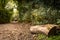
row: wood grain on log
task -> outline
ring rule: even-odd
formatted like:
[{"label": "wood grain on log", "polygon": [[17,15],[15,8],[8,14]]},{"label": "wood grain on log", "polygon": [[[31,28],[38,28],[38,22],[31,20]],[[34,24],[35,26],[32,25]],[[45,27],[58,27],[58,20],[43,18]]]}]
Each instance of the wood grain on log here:
[{"label": "wood grain on log", "polygon": [[30,29],[31,33],[42,33],[46,35],[55,35],[58,30],[60,30],[60,27],[58,25],[50,24],[44,24],[46,25],[41,25],[31,26]]}]

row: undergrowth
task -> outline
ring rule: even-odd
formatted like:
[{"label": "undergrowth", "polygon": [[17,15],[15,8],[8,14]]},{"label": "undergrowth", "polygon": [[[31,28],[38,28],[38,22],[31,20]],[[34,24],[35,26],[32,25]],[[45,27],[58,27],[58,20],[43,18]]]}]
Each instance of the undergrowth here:
[{"label": "undergrowth", "polygon": [[38,34],[37,39],[38,40],[60,40],[60,35],[49,36],[49,37],[43,34]]}]

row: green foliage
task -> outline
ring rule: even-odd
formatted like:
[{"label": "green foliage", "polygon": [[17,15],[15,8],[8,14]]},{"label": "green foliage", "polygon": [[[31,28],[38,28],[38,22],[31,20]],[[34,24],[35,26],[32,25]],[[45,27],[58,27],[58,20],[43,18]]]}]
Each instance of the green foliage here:
[{"label": "green foliage", "polygon": [[37,39],[38,40],[46,40],[47,38],[47,36],[43,34],[38,34]]},{"label": "green foliage", "polygon": [[[33,24],[47,24],[47,23],[51,23],[51,24],[60,24],[60,11],[58,6],[60,6],[60,5],[58,5],[58,4],[60,4],[60,3],[57,3],[59,1],[60,2],[59,0],[57,1],[57,0],[50,0],[48,1],[48,0],[9,0],[9,1],[13,1],[16,2],[18,4],[18,9],[17,9],[19,11],[19,20],[21,22],[27,21],[27,22],[32,22]],[[7,3],[8,3],[8,0],[4,0],[2,1],[2,0],[0,0],[0,3],[1,5],[0,5],[0,9],[4,9],[5,6],[6,6]],[[3,13],[5,15],[4,13],[7,13],[7,16],[9,14],[10,17],[10,14],[14,14],[12,13],[13,12],[13,8],[11,9],[12,10],[12,12],[9,11],[3,10],[4,12],[0,12]],[[10,6],[7,7],[10,8]],[[11,17],[11,19],[14,19]],[[9,14],[9,13],[11,13]],[[56,4],[57,4],[57,5]],[[12,6],[11,6],[12,7]],[[14,7],[14,6],[13,6]],[[6,11],[6,12],[5,11]]]},{"label": "green foliage", "polygon": [[21,5],[20,3],[19,8],[19,14],[20,22],[27,21],[27,22],[32,20],[30,20],[31,18],[31,12],[30,14],[31,8],[30,9],[31,5],[32,4],[27,3],[29,4],[25,3]]},{"label": "green foliage", "polygon": [[3,9],[4,10],[0,10],[0,23],[6,23],[10,22],[11,14],[9,14],[9,12]]},{"label": "green foliage", "polygon": [[8,1],[9,0],[0,0],[0,8],[3,8],[3,10],[5,6]]},{"label": "green foliage", "polygon": [[60,40],[60,35],[56,36],[52,36],[46,39],[49,40]]},{"label": "green foliage", "polygon": [[60,40],[60,35],[53,36],[47,37],[46,35],[42,34],[38,34],[37,39],[38,40]]},{"label": "green foliage", "polygon": [[[60,19],[59,15],[60,17],[60,13],[59,10],[54,7],[55,3],[53,6],[54,1],[50,0],[49,1],[47,0],[43,1],[45,0],[37,0],[29,1],[27,4],[27,2],[23,0],[21,1],[24,1],[24,3],[20,3],[19,6],[19,10],[20,14],[19,12],[20,17],[20,21],[29,21],[33,23],[34,24],[45,24],[49,23],[54,24],[59,24],[59,20],[57,19]],[[55,1],[56,1],[57,0],[55,0]],[[22,5],[21,6],[21,4],[22,4]]]}]

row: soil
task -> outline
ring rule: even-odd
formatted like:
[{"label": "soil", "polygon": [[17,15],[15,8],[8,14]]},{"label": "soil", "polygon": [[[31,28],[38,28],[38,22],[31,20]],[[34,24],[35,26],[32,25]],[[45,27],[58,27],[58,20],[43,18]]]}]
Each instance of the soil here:
[{"label": "soil", "polygon": [[29,23],[9,23],[5,24],[0,24],[0,40],[36,40],[35,36],[37,35],[31,33],[29,29],[30,29],[31,24]]}]

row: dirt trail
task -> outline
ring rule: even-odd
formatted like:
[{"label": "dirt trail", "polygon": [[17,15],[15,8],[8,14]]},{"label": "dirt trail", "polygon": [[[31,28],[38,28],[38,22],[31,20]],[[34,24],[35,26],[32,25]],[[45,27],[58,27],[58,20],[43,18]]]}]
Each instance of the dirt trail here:
[{"label": "dirt trail", "polygon": [[7,24],[0,24],[0,40],[35,40],[34,37],[34,35],[30,33],[29,29],[31,25],[30,24],[22,23],[18,23],[12,24],[14,23],[11,23]]}]

